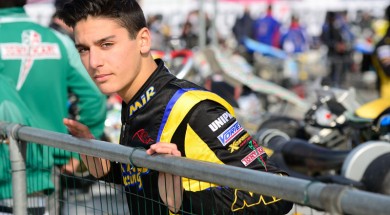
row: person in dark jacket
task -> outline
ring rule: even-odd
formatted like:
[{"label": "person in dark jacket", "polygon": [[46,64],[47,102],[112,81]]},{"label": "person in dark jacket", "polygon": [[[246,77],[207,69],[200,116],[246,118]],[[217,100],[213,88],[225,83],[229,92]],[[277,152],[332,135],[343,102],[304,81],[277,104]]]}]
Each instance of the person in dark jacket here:
[{"label": "person in dark jacket", "polygon": [[321,34],[321,41],[328,49],[327,55],[329,68],[330,84],[334,87],[342,87],[345,81],[347,72],[351,70],[350,69],[352,58],[352,38],[350,33],[341,18],[341,13],[337,12],[331,11],[327,13],[326,20],[323,26]]},{"label": "person in dark jacket", "polygon": [[245,7],[243,15],[241,17],[237,18],[232,28],[232,31],[236,40],[237,44],[236,50],[240,55],[244,56],[247,61],[251,64],[253,65],[254,61],[253,51],[248,50],[245,46],[244,40],[247,38],[253,38],[254,34],[254,20],[251,16],[249,6]]}]

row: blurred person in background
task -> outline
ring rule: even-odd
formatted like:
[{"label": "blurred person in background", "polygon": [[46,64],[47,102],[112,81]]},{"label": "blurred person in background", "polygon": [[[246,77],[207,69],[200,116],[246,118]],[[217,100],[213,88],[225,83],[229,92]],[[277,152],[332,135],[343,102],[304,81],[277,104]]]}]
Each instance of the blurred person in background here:
[{"label": "blurred person in background", "polygon": [[232,31],[236,39],[236,40],[239,44],[243,44],[243,39],[247,37],[252,38],[253,36],[253,28],[254,20],[251,15],[250,12],[249,6],[245,6],[244,11],[241,17],[237,17],[237,18],[233,26]]},{"label": "blurred person in background", "polygon": [[[78,119],[87,125],[91,130],[92,134],[98,137],[102,136],[106,114],[106,98],[90,79],[81,62],[72,40],[67,36],[50,28],[45,27],[31,21],[23,7],[27,0],[0,0],[0,74],[13,80],[14,87],[33,115],[37,123],[35,127],[55,132],[68,133],[67,128],[63,124],[62,119],[68,116],[68,91],[74,93],[78,99]],[[79,158],[78,154],[55,148],[51,148],[50,152],[54,157],[55,166],[62,171],[72,172],[79,163]],[[58,203],[50,205],[50,210],[58,206]],[[58,196],[49,199],[58,201]]]},{"label": "blurred person in background", "polygon": [[265,44],[271,46],[275,47],[280,48],[280,30],[281,24],[278,20],[274,18],[273,13],[273,8],[272,4],[268,4],[265,16],[260,17],[254,21],[254,37],[257,41]]},{"label": "blurred person in background", "polygon": [[321,37],[321,41],[327,48],[328,65],[329,79],[329,84],[334,87],[341,87],[345,84],[346,76],[347,72],[350,71],[351,61],[352,45],[351,36],[347,29],[346,24],[340,16],[344,16],[337,12],[331,11],[327,13],[325,22],[322,28]]},{"label": "blurred person in background", "polygon": [[344,11],[339,12],[337,17],[337,21],[341,27],[341,32],[344,39],[349,49],[349,55],[346,56],[345,63],[345,68],[347,73],[350,72],[355,72],[359,69],[358,68],[354,61],[353,56],[355,52],[356,39],[356,35],[353,31],[353,25],[349,18],[349,14],[347,10],[342,10]]},{"label": "blurred person in background", "polygon": [[[183,25],[182,30],[182,32],[180,38],[184,43],[184,47],[188,49],[191,49],[197,46],[199,46],[199,40],[198,42],[199,37],[199,33],[201,33],[201,29],[199,29],[200,23],[200,17],[199,10],[191,10],[187,15],[186,20]],[[206,45],[211,43],[211,39],[210,31],[211,29],[211,21],[207,13],[204,14],[205,18],[205,39]]]},{"label": "blurred person in background", "polygon": [[66,25],[62,20],[58,18],[57,11],[61,8],[63,7],[67,0],[56,0],[54,4],[55,8],[55,11],[50,21],[49,27],[54,29],[68,36],[73,40],[74,40],[73,35],[73,29]]},{"label": "blurred person in background", "polygon": [[147,24],[148,27],[151,31],[151,35],[153,38],[152,50],[160,50],[165,51],[169,48],[170,30],[169,26],[164,23],[163,16],[162,14],[156,14],[148,17]]},{"label": "blurred person in background", "polygon": [[[380,97],[385,98],[390,98],[390,27],[388,27],[386,32],[383,38],[379,40],[375,46],[374,52],[372,57],[372,61],[376,72],[378,76],[377,83],[377,88]],[[388,22],[390,22],[390,4],[385,10],[385,17]]]},{"label": "blurred person in background", "polygon": [[281,38],[280,45],[283,50],[290,54],[299,53],[301,53],[309,50],[309,41],[305,28],[302,27],[299,22],[299,18],[295,15],[292,15],[291,18],[290,25],[287,31],[283,33]]},{"label": "blurred person in background", "polygon": [[253,51],[248,51],[244,44],[244,39],[247,38],[252,38],[253,40],[253,30],[254,20],[251,15],[249,6],[248,5],[244,7],[244,12],[242,16],[237,18],[232,28],[232,31],[236,40],[237,44],[237,48],[236,49],[239,54],[245,57],[245,58],[249,63],[253,65]]},{"label": "blurred person in background", "polygon": [[192,49],[192,48],[197,46],[198,44],[198,36],[195,32],[194,34],[193,25],[191,22],[185,22],[182,27],[182,31],[180,37],[180,38],[183,42],[184,45],[183,46],[188,49]]},{"label": "blurred person in background", "polygon": [[[268,172],[282,176],[286,174],[267,160],[267,155],[263,149],[236,120],[233,107],[220,97],[191,82],[175,77],[164,64],[161,59],[153,59],[151,52],[152,39],[141,7],[133,0],[74,0],[64,6],[63,10],[59,13],[61,18],[74,29],[75,40],[81,59],[89,74],[101,91],[107,94],[117,93],[123,99],[122,108],[122,124],[120,144],[129,147],[135,147],[145,151],[148,155],[157,154],[164,154],[198,160]],[[174,213],[209,214],[255,213],[262,214],[286,214],[292,209],[292,203],[279,198],[249,192],[190,179],[143,167],[138,167],[128,163],[109,162],[105,159],[82,155],[82,157],[93,175],[111,182],[119,183],[124,186],[130,214],[170,214]],[[86,126],[74,120],[64,118],[64,122],[74,136],[82,138],[93,138]]]},{"label": "blurred person in background", "polygon": [[358,53],[360,51],[362,58],[360,64],[360,69],[359,69],[363,74],[367,72],[371,72],[373,69],[371,57],[372,53],[372,48],[375,44],[375,32],[373,27],[374,19],[370,12],[365,10],[358,10],[357,13],[355,21],[353,23],[353,28],[352,26],[353,31],[357,38],[357,45],[361,44],[367,46],[361,46],[365,48],[367,47],[367,49],[363,49],[361,50],[357,49]]}]

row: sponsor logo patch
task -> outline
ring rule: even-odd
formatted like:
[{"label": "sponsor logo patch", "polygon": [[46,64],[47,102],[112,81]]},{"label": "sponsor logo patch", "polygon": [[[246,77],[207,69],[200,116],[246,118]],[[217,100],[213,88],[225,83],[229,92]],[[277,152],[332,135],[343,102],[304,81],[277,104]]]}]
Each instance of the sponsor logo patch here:
[{"label": "sponsor logo patch", "polygon": [[257,148],[246,156],[247,157],[245,157],[240,161],[245,165],[243,166],[248,166],[250,164],[259,157],[266,152],[264,150],[262,147],[259,147]]},{"label": "sponsor logo patch", "polygon": [[17,90],[21,89],[33,65],[36,60],[57,59],[61,58],[60,50],[58,44],[52,43],[42,42],[41,35],[37,32],[33,30],[24,30],[21,35],[22,41],[21,43],[5,43],[0,45],[0,49],[1,59],[6,60],[21,60],[21,63],[18,80],[16,88]]},{"label": "sponsor logo patch", "polygon": [[139,140],[144,144],[149,144],[154,143],[154,140],[148,135],[147,131],[143,130],[145,129],[141,129],[139,130],[133,135],[132,140],[138,139]]},{"label": "sponsor logo patch", "polygon": [[[277,202],[281,200],[280,198],[274,197],[265,196],[251,192],[235,189],[234,192],[234,201],[231,206],[231,211],[234,212],[242,210],[245,210],[245,208],[248,208],[253,207],[259,205],[263,205],[268,206]],[[245,211],[244,212],[245,215]]]},{"label": "sponsor logo patch", "polygon": [[123,185],[127,187],[127,186],[131,186],[138,187],[138,190],[142,190],[143,189],[143,185],[142,181],[141,176],[144,175],[148,174],[150,172],[149,169],[140,167],[135,168],[133,167],[129,164],[122,164],[121,167],[122,171]]},{"label": "sponsor logo patch", "polygon": [[231,144],[229,145],[229,149],[230,153],[232,153],[237,150],[242,146],[246,144],[251,138],[249,134],[247,133],[244,134],[244,135],[237,140],[236,140]]},{"label": "sponsor logo patch", "polygon": [[240,124],[237,121],[233,124],[222,133],[218,136],[219,141],[221,142],[223,146],[225,146],[239,134],[240,134],[241,131],[243,131],[243,129]]},{"label": "sponsor logo patch", "polygon": [[148,88],[145,93],[141,95],[139,99],[132,104],[130,105],[129,112],[129,116],[132,116],[135,112],[143,107],[155,94],[155,90],[153,86],[152,86]]},{"label": "sponsor logo patch", "polygon": [[223,114],[207,126],[214,132],[216,131],[225,124],[231,119],[233,118],[233,116],[227,112],[226,112]]}]

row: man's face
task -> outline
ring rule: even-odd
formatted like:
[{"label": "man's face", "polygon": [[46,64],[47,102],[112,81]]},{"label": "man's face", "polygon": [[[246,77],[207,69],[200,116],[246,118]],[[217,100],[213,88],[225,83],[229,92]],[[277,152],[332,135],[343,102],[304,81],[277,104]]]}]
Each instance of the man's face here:
[{"label": "man's face", "polygon": [[142,85],[141,64],[141,59],[140,48],[141,40],[139,34],[135,40],[130,38],[127,30],[111,19],[89,16],[87,19],[79,21],[74,28],[75,42],[83,63],[90,76],[102,92],[106,94],[118,93],[123,98],[127,98],[131,92],[135,93],[137,89],[136,86]]}]

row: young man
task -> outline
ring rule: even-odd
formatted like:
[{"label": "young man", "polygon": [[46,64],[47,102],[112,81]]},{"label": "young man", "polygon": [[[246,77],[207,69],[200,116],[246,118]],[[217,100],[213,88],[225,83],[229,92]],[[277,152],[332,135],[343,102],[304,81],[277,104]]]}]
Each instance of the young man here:
[{"label": "young man", "polygon": [[[123,100],[122,113],[122,130],[120,144],[127,146],[145,148],[147,154],[168,154],[217,163],[242,167],[284,175],[285,173],[266,162],[267,156],[264,151],[241,126],[234,117],[233,109],[226,101],[196,85],[187,81],[178,79],[168,71],[161,59],[153,60],[150,52],[151,40],[142,9],[135,0],[75,0],[66,4],[59,14],[66,24],[73,27],[76,45],[83,63],[91,77],[104,94],[118,93]],[[199,214],[229,214],[233,213],[260,214],[285,214],[291,209],[292,203],[273,197],[269,197],[176,176],[128,164],[118,164],[97,158],[82,156],[93,175],[122,183],[125,188],[130,214],[166,214],[170,213]],[[71,133],[77,137],[94,138],[85,126],[73,120],[63,119]]]}]

